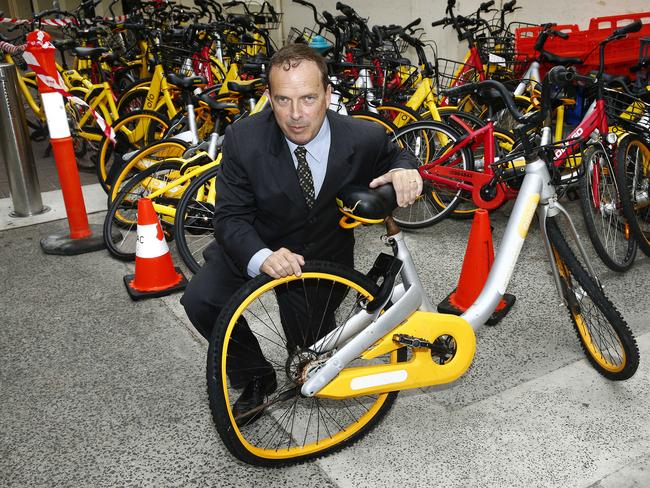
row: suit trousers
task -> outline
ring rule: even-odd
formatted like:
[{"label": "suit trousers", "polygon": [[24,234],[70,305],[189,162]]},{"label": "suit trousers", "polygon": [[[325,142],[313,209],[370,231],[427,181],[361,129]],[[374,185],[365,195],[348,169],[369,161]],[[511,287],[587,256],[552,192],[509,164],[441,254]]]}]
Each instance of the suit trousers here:
[{"label": "suit trousers", "polygon": [[[335,313],[346,294],[347,288],[339,284],[325,289],[317,283],[305,282],[297,280],[275,288],[273,298],[277,301],[283,337],[271,338],[270,344],[283,344],[289,354],[294,350],[308,347],[332,330],[336,325]],[[181,300],[188,316],[199,333],[209,340],[220,313],[229,300],[249,279],[230,266],[223,250],[214,242],[204,251],[205,263],[189,284]],[[233,330],[228,345],[227,358],[227,373],[233,387],[242,387],[255,376],[261,376],[275,369],[284,368],[284,364],[271,364],[264,355],[256,337],[252,332],[246,319],[242,316]],[[260,337],[268,337],[273,328],[267,325],[268,330],[262,333]]]}]

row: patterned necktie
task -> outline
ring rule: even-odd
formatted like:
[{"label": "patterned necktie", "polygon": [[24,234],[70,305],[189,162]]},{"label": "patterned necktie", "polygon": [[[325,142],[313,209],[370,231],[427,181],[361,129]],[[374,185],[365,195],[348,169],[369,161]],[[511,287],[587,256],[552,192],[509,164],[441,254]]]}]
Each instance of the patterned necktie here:
[{"label": "patterned necktie", "polygon": [[298,146],[294,152],[298,161],[297,172],[299,183],[304,195],[308,208],[312,208],[315,203],[315,192],[312,174],[306,159],[307,149],[303,146]]}]

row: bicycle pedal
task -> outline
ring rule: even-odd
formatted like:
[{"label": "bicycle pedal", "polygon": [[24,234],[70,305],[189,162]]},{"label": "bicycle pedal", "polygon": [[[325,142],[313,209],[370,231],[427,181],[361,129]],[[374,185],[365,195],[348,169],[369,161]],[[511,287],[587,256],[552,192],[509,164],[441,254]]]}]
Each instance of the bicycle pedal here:
[{"label": "bicycle pedal", "polygon": [[405,345],[412,348],[427,348],[433,350],[435,345],[431,343],[424,339],[411,336],[404,334],[395,334],[392,339],[399,344]]}]

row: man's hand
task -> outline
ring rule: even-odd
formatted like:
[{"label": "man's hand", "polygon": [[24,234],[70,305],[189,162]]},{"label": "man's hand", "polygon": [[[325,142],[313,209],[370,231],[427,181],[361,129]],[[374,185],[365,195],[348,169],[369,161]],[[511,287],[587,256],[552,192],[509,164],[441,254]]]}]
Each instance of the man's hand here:
[{"label": "man's hand", "polygon": [[293,253],[285,248],[281,248],[274,252],[264,261],[260,267],[260,272],[267,274],[275,279],[292,275],[301,276],[301,267],[305,265],[304,257],[301,255]]},{"label": "man's hand", "polygon": [[423,182],[418,170],[414,169],[402,169],[389,172],[381,176],[376,178],[370,182],[370,188],[375,188],[391,182],[396,192],[397,202],[400,207],[404,207],[413,204],[422,191],[423,186]]}]

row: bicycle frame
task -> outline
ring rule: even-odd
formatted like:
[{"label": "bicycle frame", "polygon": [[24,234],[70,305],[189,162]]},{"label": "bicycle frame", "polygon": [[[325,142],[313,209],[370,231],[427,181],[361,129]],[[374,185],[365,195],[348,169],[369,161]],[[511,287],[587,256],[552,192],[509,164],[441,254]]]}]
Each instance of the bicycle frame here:
[{"label": "bicycle frame", "polygon": [[[302,386],[301,393],[306,396],[341,398],[389,392],[448,383],[460,377],[470,365],[476,349],[475,332],[482,326],[494,311],[506,291],[534,216],[537,215],[558,292],[563,297],[558,270],[553,255],[552,247],[546,233],[546,217],[562,214],[570,224],[569,229],[580,253],[589,270],[593,271],[567,211],[558,203],[556,190],[545,162],[539,159],[526,164],[524,178],[486,282],[476,301],[460,316],[437,314],[427,297],[401,231],[386,238],[395,255],[403,264],[400,274],[403,283],[394,288],[391,298],[393,305],[381,314],[381,307],[372,313],[362,309],[343,324],[311,346],[314,351],[336,351]],[[394,352],[402,346],[393,340],[395,334],[405,334],[432,341],[443,335],[454,336],[456,348],[454,357],[442,365],[432,360],[430,351],[423,348],[414,351],[413,358],[407,362],[352,368],[345,367],[358,356],[367,359]],[[544,128],[543,141],[550,143],[551,128]]]},{"label": "bicycle frame", "polygon": [[174,206],[159,204],[154,199],[162,195],[173,195],[177,197],[184,191],[182,185],[197,176],[217,165],[221,163],[221,152],[215,160],[207,164],[198,166],[194,169],[186,173],[178,178],[174,179],[167,183],[161,182],[158,189],[143,198],[152,200],[153,207],[157,214],[174,218],[176,214],[176,210]]},{"label": "bicycle frame", "polygon": [[[495,161],[495,148],[494,125],[491,121],[484,126],[474,130],[468,127],[468,133],[440,157],[434,161],[423,165],[418,168],[423,179],[432,181],[453,189],[461,189],[471,193],[473,202],[479,207],[489,210],[498,208],[506,201],[514,198],[517,192],[501,182],[496,184],[494,197],[487,201],[481,194],[481,189],[494,180],[495,175],[491,166]],[[475,147],[482,144],[484,148],[484,166],[483,171],[469,170],[445,165],[449,160],[458,155],[468,146]]]}]

